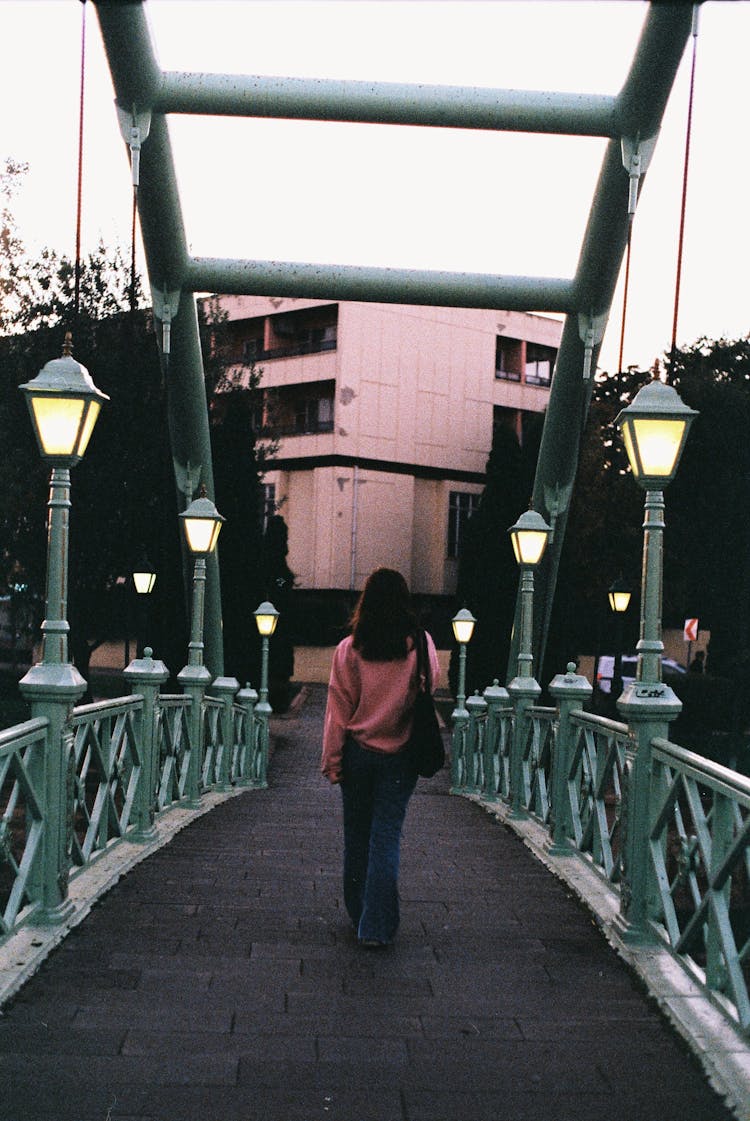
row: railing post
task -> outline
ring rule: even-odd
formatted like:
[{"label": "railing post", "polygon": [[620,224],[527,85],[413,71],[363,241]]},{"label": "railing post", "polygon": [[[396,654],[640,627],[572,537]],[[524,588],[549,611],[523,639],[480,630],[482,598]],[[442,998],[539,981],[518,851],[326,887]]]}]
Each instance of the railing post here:
[{"label": "railing post", "polygon": [[477,692],[465,701],[469,719],[469,724],[466,742],[465,775],[465,787],[471,792],[477,792],[477,772],[478,744],[482,731],[483,719],[486,715],[487,705],[484,698]]},{"label": "railing post", "polygon": [[585,677],[576,673],[575,662],[569,662],[566,673],[556,675],[548,688],[558,707],[557,733],[554,740],[554,753],[552,762],[550,843],[548,851],[554,855],[571,855],[574,850],[569,840],[572,831],[567,785],[574,736],[570,717],[573,710],[578,709],[592,696],[593,688]]},{"label": "railing post", "polygon": [[267,689],[260,688],[260,700],[254,704],[254,717],[257,727],[256,734],[256,779],[253,785],[264,790],[267,786],[267,779],[270,735],[269,728],[269,721],[273,711],[271,706],[267,699]]},{"label": "railing post", "polygon": [[523,756],[529,725],[528,708],[535,704],[541,693],[541,688],[533,677],[519,676],[509,683],[508,690],[514,709],[511,747],[510,768],[510,817],[523,819],[528,816],[523,797]]},{"label": "railing post", "polygon": [[487,717],[483,747],[483,797],[488,800],[498,800],[498,777],[495,773],[495,761],[500,728],[500,709],[507,706],[510,698],[507,690],[499,684],[498,679],[494,679],[492,685],[486,688],[483,695],[487,708]]},{"label": "railing post", "polygon": [[463,693],[459,693],[456,699],[457,703],[451,715],[453,727],[451,741],[451,780],[450,793],[459,794],[466,785],[466,760],[468,752],[469,717]]},{"label": "railing post", "polygon": [[679,715],[682,705],[669,686],[661,682],[645,683],[636,680],[626,690],[618,701],[618,708],[628,721],[628,735],[623,773],[623,810],[622,877],[620,911],[615,925],[623,940],[635,943],[652,941],[648,920],[657,896],[649,849],[651,787],[652,783],[652,741],[656,738],[668,738],[668,723]]},{"label": "railing post", "polygon": [[134,841],[145,842],[156,836],[155,818],[159,780],[159,759],[157,730],[158,714],[158,699],[161,685],[168,680],[169,673],[163,661],[153,659],[153,650],[146,646],[143,658],[133,660],[123,672],[123,676],[130,684],[131,692],[143,695],[143,707],[140,717],[141,780],[137,794],[134,810],[136,828],[129,838]]},{"label": "railing post", "polygon": [[42,803],[41,808],[43,822],[42,857],[39,866],[40,872],[32,881],[37,889],[34,893],[41,905],[33,920],[36,925],[55,925],[65,922],[73,912],[73,905],[67,896],[71,859],[73,822],[73,784],[75,780],[75,764],[70,716],[74,702],[84,692],[85,684],[73,665],[61,666],[59,687],[53,682],[28,682],[34,671],[45,667],[33,667],[20,684],[21,691],[30,703],[32,718],[45,718],[48,722],[44,750],[38,753],[31,770],[34,791],[41,792]]},{"label": "railing post", "polygon": [[236,703],[243,709],[245,714],[243,723],[244,731],[243,741],[238,744],[238,758],[236,784],[245,787],[260,785],[256,780],[255,770],[258,747],[258,735],[254,709],[258,699],[258,692],[248,683],[236,694]]},{"label": "railing post", "polygon": [[177,679],[183,689],[183,693],[189,697],[191,702],[187,722],[190,738],[190,752],[185,787],[186,800],[179,803],[180,807],[197,808],[200,804],[201,780],[203,764],[204,714],[203,708],[205,695],[212,676],[205,666],[186,665],[179,673]]},{"label": "railing post", "polygon": [[235,696],[239,689],[239,683],[235,677],[217,677],[211,685],[211,692],[220,699],[222,707],[220,716],[221,736],[221,752],[216,762],[215,771],[217,778],[215,789],[220,790],[228,790],[231,785],[231,764],[234,742],[233,714],[232,709]]}]

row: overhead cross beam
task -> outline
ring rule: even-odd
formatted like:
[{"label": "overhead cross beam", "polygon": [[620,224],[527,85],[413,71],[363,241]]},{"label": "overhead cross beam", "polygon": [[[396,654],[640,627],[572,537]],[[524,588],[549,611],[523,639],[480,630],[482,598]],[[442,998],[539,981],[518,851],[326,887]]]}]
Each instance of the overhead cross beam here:
[{"label": "overhead cross beam", "polygon": [[[149,279],[156,311],[177,304],[171,323],[169,420],[173,454],[178,472],[200,463],[209,494],[213,492],[208,425],[195,303],[188,295],[198,291],[311,297],[565,313],[566,317],[545,422],[533,494],[535,508],[550,515],[557,502],[555,537],[537,581],[534,648],[542,658],[572,488],[597,359],[627,240],[631,170],[622,153],[644,152],[638,173],[645,173],[647,142],[655,138],[691,28],[692,12],[690,4],[651,4],[625,85],[617,97],[577,94],[380,83],[162,72],[157,63],[141,3],[114,4],[98,0],[96,8],[120,111],[150,117],[150,131],[141,153],[138,204]],[[313,264],[192,258],[188,251],[165,116],[178,113],[355,122],[595,136],[609,138],[574,278],[558,279]],[[218,572],[215,563],[208,575],[206,610],[206,661],[214,674],[223,673]]]}]

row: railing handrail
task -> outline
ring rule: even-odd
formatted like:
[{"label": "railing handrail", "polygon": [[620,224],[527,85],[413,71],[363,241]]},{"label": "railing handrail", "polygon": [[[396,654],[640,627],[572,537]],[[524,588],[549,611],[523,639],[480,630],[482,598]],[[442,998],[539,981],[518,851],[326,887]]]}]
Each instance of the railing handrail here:
[{"label": "railing handrail", "polygon": [[750,778],[721,764],[682,747],[667,739],[655,738],[652,742],[654,757],[668,762],[672,761],[678,765],[681,771],[700,781],[707,783],[720,792],[740,801],[746,808],[750,809]]},{"label": "railing handrail", "polygon": [[597,728],[601,728],[616,734],[628,735],[628,725],[623,722],[581,709],[573,709],[570,714],[571,719],[577,723]]},{"label": "railing handrail", "polygon": [[84,722],[93,717],[109,715],[119,715],[131,709],[136,709],[142,705],[143,699],[139,693],[120,697],[91,702],[74,708],[71,715],[71,721],[74,726]]},{"label": "railing handrail", "polygon": [[27,743],[33,742],[39,738],[41,733],[45,733],[50,721],[46,718],[34,718],[0,731],[0,753],[6,749],[15,750]]}]

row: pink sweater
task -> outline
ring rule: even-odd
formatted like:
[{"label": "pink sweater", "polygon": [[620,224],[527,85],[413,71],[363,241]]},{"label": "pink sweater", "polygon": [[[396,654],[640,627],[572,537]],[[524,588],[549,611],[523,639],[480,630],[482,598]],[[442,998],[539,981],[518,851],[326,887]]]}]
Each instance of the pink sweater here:
[{"label": "pink sweater", "polygon": [[[338,644],[333,656],[324,726],[321,772],[335,783],[340,777],[343,744],[348,731],[366,748],[394,754],[405,745],[411,731],[412,709],[417,690],[416,651],[412,648],[404,659],[387,662],[366,661],[354,647],[351,635]],[[434,644],[430,635],[426,633],[428,654],[430,661],[433,692],[438,681],[440,669]]]}]

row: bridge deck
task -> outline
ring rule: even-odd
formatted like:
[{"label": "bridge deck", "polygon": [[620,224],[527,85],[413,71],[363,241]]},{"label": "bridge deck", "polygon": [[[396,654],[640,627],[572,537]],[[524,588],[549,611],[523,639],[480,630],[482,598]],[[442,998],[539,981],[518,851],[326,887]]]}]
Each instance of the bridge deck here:
[{"label": "bridge deck", "polygon": [[3,1121],[324,1121],[578,1121],[585,1116],[605,1116],[611,1121],[729,1121],[731,1115],[585,912],[512,833],[470,802],[447,796],[447,777],[421,783],[409,811],[402,861],[403,923],[396,946],[380,953],[355,946],[340,898],[340,798],[317,775],[324,688],[314,686],[298,717],[283,724],[272,765],[269,790],[236,797],[192,825],[127,876],[70,935],[0,1017],[0,1079]]}]

